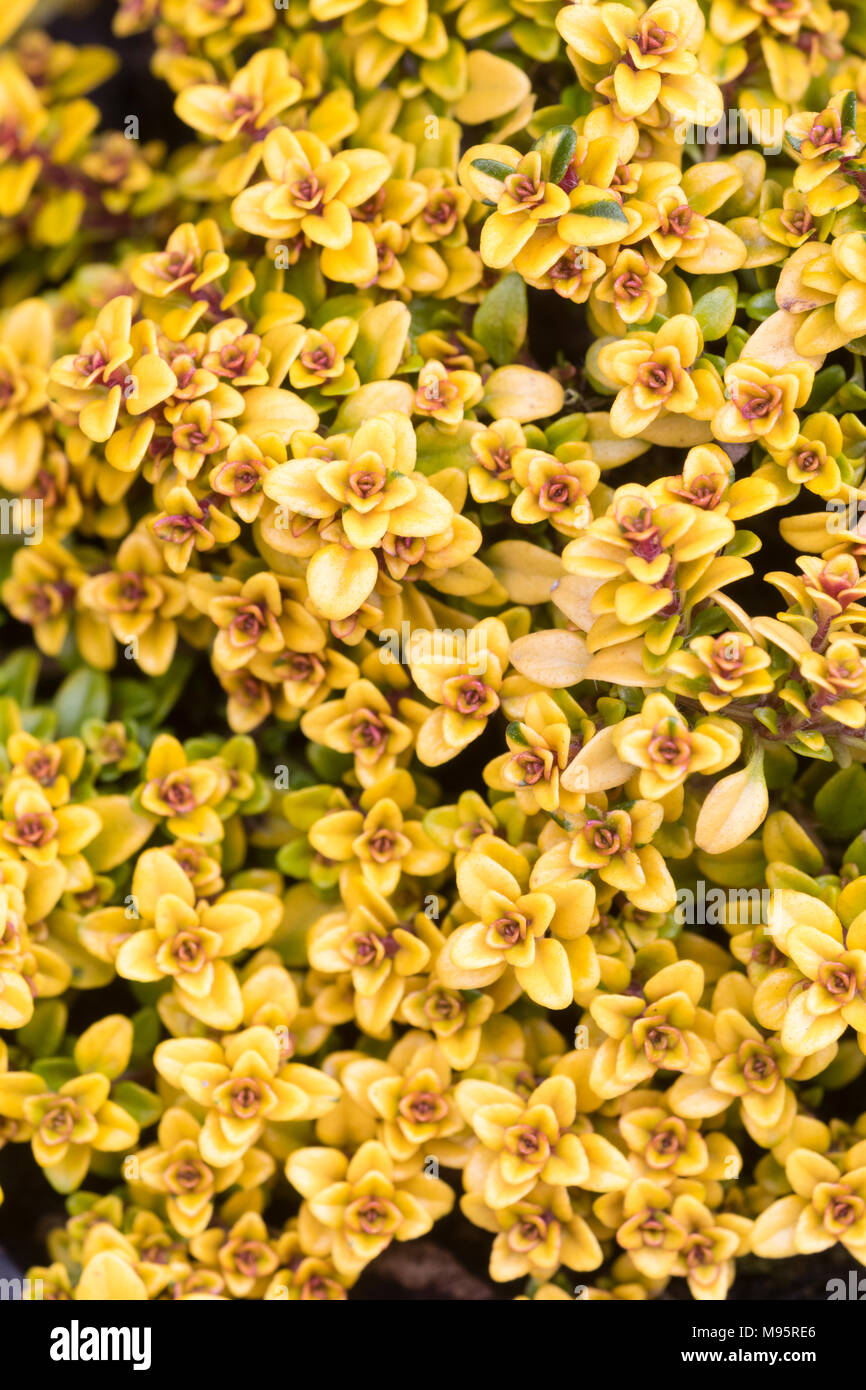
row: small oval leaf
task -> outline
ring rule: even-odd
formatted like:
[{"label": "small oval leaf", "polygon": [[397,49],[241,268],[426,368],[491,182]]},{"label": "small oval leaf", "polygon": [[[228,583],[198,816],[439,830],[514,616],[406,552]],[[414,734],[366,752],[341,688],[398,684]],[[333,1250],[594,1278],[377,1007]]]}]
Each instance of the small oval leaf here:
[{"label": "small oval leaf", "polygon": [[695,831],[695,843],[699,848],[712,853],[725,853],[736,848],[750,837],[762,824],[767,814],[769,805],[768,793],[763,771],[764,752],[759,746],[745,768],[724,778],[713,786],[701,807]]}]

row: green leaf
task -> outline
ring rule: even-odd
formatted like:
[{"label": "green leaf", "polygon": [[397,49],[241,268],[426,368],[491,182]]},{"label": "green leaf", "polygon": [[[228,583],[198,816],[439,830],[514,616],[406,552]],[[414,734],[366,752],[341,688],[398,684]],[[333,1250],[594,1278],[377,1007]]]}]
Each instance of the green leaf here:
[{"label": "green leaf", "polygon": [[658,931],[658,938],[668,940],[674,940],[684,929],[684,923],[677,922],[675,917],[670,913]]},{"label": "green leaf", "polygon": [[698,321],[706,341],[715,341],[725,336],[733,324],[737,308],[736,295],[730,288],[723,286],[709,291],[699,298],[693,308],[693,317]]},{"label": "green leaf", "polygon": [[813,759],[826,762],[834,762],[833,753],[828,744],[808,741],[815,735],[797,734],[791,743],[791,747],[795,753]]},{"label": "green leaf", "polygon": [[159,1095],[131,1081],[122,1081],[112,1088],[111,1099],[123,1108],[143,1128],[154,1123],[161,1116],[163,1107]]},{"label": "green leaf", "polygon": [[574,83],[560,92],[561,99],[573,112],[574,116],[586,116],[592,109],[595,101],[594,93],[585,89],[578,83]]},{"label": "green leaf", "polygon": [[736,276],[732,273],[722,275],[702,274],[695,277],[690,286],[693,302],[695,303],[711,291],[721,288],[728,288],[736,295],[738,291],[738,281]]},{"label": "green leaf", "polygon": [[577,141],[577,133],[572,125],[560,125],[552,128],[537,142],[535,147],[542,155],[542,167],[546,180],[554,184],[559,184],[565,175],[573,157]]},{"label": "green leaf", "polygon": [[855,91],[848,91],[843,100],[841,111],[841,121],[843,130],[847,132],[855,129],[857,116],[857,99]]},{"label": "green leaf", "polygon": [[666,666],[669,652],[658,654],[651,654],[646,648],[643,655],[643,661],[648,673],[654,675],[664,670]]},{"label": "green leaf", "polygon": [[840,364],[835,364],[825,368],[818,373],[815,378],[812,391],[807,404],[807,410],[812,412],[821,410],[836,392],[840,390],[845,384],[847,379],[845,368]]},{"label": "green leaf", "polygon": [[132,1057],[136,1059],[150,1059],[154,1050],[160,1039],[162,1032],[160,1020],[156,1010],[150,1007],[146,1007],[137,1011],[132,1017],[133,1030]]},{"label": "green leaf", "polygon": [[579,205],[572,210],[576,215],[607,220],[628,225],[628,219],[619,203],[612,200],[600,200],[593,203]]},{"label": "green leaf", "polygon": [[0,741],[4,746],[8,741],[9,737],[20,729],[21,721],[18,704],[12,697],[4,695],[0,697]]},{"label": "green leaf", "polygon": [[547,447],[552,453],[562,444],[584,441],[587,437],[589,430],[586,413],[580,412],[562,416],[545,430],[546,446],[542,443],[541,447]]},{"label": "green leaf", "polygon": [[257,772],[254,776],[254,792],[243,803],[243,815],[252,817],[267,811],[270,805],[271,797],[271,784],[263,778],[261,774]]},{"label": "green leaf", "polygon": [[164,978],[155,982],[129,982],[129,986],[133,995],[142,1007],[153,1007],[160,996],[171,989],[171,984],[168,979]]},{"label": "green leaf", "polygon": [[411,322],[410,331],[410,339],[414,348],[417,338],[422,334],[441,327],[454,327],[458,326],[451,315],[444,311],[440,301],[424,298],[419,296],[413,298],[409,306]]},{"label": "green leaf", "polygon": [[217,736],[209,735],[199,735],[184,741],[183,747],[188,760],[192,762],[206,759],[218,755],[221,751],[221,741]]},{"label": "green leaf", "polygon": [[[842,862],[854,864],[862,875],[866,875],[866,830],[858,834],[845,851]],[[19,1040],[24,1030],[19,1030],[18,1036]]]},{"label": "green leaf", "polygon": [[522,276],[515,272],[505,276],[488,292],[474,316],[472,334],[485,348],[498,367],[513,362],[522,345],[526,335],[528,316],[526,287]]},{"label": "green leaf", "polygon": [[730,329],[725,354],[725,364],[729,365],[738,360],[742,354],[742,350],[750,335],[746,329],[735,325]]},{"label": "green leaf", "polygon": [[574,111],[565,101],[565,93],[561,93],[563,100],[557,104],[536,109],[525,128],[536,142],[536,147],[546,133],[564,125],[570,124],[574,117]]},{"label": "green leaf", "polygon": [[[314,785],[298,790],[290,790],[282,797],[282,813],[295,829],[306,832],[314,826],[328,811],[333,809],[332,790],[328,785]],[[291,782],[294,788],[294,776]]]},{"label": "green leaf", "polygon": [[306,312],[305,317],[309,320],[327,297],[327,289],[324,277],[320,271],[318,256],[303,256],[296,265],[287,269],[284,273],[285,277],[283,287],[286,292],[295,295],[304,304]]},{"label": "green leaf", "polygon": [[352,766],[353,760],[351,755],[337,752],[322,745],[309,743],[306,750],[307,758],[314,771],[322,781],[337,784],[341,781],[344,773]]},{"label": "green leaf", "polygon": [[120,678],[112,682],[112,694],[117,711],[120,717],[126,720],[147,720],[154,701],[153,691],[144,683],[131,678]]},{"label": "green leaf", "polygon": [[727,364],[724,357],[716,354],[706,352],[702,355],[701,364],[707,363],[716,369],[719,375],[723,376]]},{"label": "green leaf", "polygon": [[280,872],[289,877],[299,880],[306,880],[309,876],[311,857],[311,852],[305,837],[282,844],[275,857],[276,865]]},{"label": "green leaf", "polygon": [[46,1058],[55,1055],[62,1044],[68,1016],[68,1008],[57,999],[37,1001],[33,1015],[28,1023],[16,1031],[16,1043],[32,1056]]},{"label": "green leaf", "polygon": [[335,318],[342,317],[359,318],[374,305],[370,298],[357,294],[348,293],[344,295],[336,295],[326,300],[318,309],[311,319],[311,326],[315,329],[320,330],[324,324]]},{"label": "green leaf", "polygon": [[78,1068],[72,1058],[58,1057],[51,1057],[38,1060],[32,1064],[32,1069],[45,1083],[49,1090],[56,1091],[64,1084],[79,1075]]},{"label": "green leaf", "polygon": [[81,1215],[91,1210],[97,1201],[101,1200],[99,1194],[79,1190],[71,1194],[66,1198],[65,1205],[68,1215],[73,1217]]},{"label": "green leaf", "polygon": [[183,692],[194,664],[194,655],[190,650],[180,650],[175,656],[168,672],[150,683],[156,699],[148,716],[149,722],[158,730],[164,723],[169,713]]},{"label": "green leaf", "polygon": [[553,29],[544,29],[533,19],[518,20],[511,23],[510,34],[521,50],[539,62],[551,63],[558,59],[561,41]]},{"label": "green leaf", "polygon": [[508,496],[503,503],[484,503],[480,505],[478,512],[478,520],[483,530],[499,524],[503,519],[503,508],[507,503],[512,501],[512,497]]},{"label": "green leaf", "polygon": [[755,294],[748,298],[745,305],[746,311],[753,320],[762,321],[770,317],[777,310],[777,306],[775,289],[767,289]]},{"label": "green leaf", "polygon": [[40,659],[37,652],[30,650],[22,650],[12,653],[0,666],[0,692],[14,700],[21,706],[28,706],[32,704],[40,670]]},{"label": "green leaf", "polygon": [[848,381],[839,391],[833,402],[834,409],[836,413],[847,411],[856,411],[866,406],[866,391],[856,383]]},{"label": "green leaf", "polygon": [[486,158],[479,158],[471,161],[471,166],[480,172],[498,180],[503,181],[514,173],[514,168],[502,162]]},{"label": "green leaf", "polygon": [[[848,1049],[840,1049],[830,1064],[821,1071],[820,1081],[822,1090],[836,1090],[850,1084],[860,1076],[866,1064],[866,1059],[856,1045]],[[808,1108],[817,1109],[820,1101]]]},{"label": "green leaf", "polygon": [[468,468],[476,462],[470,447],[471,436],[477,431],[477,425],[464,419],[447,435],[430,422],[422,422],[416,429],[417,458],[416,469],[426,476],[431,476],[441,469],[453,467]]},{"label": "green leaf", "polygon": [[53,739],[56,729],[56,716],[54,711],[46,706],[21,709],[21,719],[23,730],[44,742]]},{"label": "green leaf", "polygon": [[849,767],[835,772],[821,788],[814,799],[815,811],[822,826],[830,838],[847,841],[866,827],[866,769],[860,764],[852,763]]},{"label": "green leaf", "polygon": [[[610,726],[619,722],[627,716],[628,708],[625,702],[609,694],[598,698],[596,705],[597,712],[601,717],[605,726]],[[554,698],[562,693],[556,692]]]},{"label": "green leaf", "polygon": [[778,712],[774,708],[767,706],[762,707],[757,707],[754,712],[756,717],[761,723],[765,727],[775,736],[778,732]]},{"label": "green leaf", "polygon": [[57,730],[59,737],[78,735],[83,724],[87,719],[105,719],[109,711],[110,699],[110,688],[108,678],[104,673],[81,667],[63,681],[54,699],[54,705],[57,715]]},{"label": "green leaf", "polygon": [[790,786],[798,772],[798,765],[796,757],[787,746],[780,744],[766,746],[765,752],[765,770],[768,788],[771,791]]},{"label": "green leaf", "polygon": [[742,557],[755,553],[760,547],[760,541],[755,533],[747,530],[738,530],[736,536],[724,550],[724,555]]},{"label": "green leaf", "polygon": [[689,642],[693,641],[696,637],[706,635],[715,635],[725,629],[728,625],[729,620],[724,612],[714,603],[708,603],[706,607],[699,610],[695,616],[689,630]]}]

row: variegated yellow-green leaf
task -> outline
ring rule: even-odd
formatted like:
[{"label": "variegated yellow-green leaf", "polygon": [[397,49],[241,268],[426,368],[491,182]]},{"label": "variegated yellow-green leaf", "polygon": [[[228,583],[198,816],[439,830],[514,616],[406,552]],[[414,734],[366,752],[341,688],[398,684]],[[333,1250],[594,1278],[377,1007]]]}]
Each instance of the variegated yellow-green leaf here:
[{"label": "variegated yellow-green leaf", "polygon": [[574,154],[577,142],[577,132],[572,125],[560,125],[550,128],[534,147],[541,154],[543,175],[550,183],[559,184],[564,177]]}]

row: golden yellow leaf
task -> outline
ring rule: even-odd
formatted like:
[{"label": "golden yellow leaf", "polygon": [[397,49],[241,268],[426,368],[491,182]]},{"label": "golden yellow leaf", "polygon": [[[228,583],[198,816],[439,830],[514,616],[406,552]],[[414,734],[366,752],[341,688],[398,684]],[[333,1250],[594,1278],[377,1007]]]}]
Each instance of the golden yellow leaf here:
[{"label": "golden yellow leaf", "polygon": [[767,813],[769,804],[768,793],[763,771],[764,751],[758,747],[746,767],[724,778],[713,786],[701,807],[695,831],[695,843],[701,849],[715,853],[724,853],[737,847],[760,827]]}]

